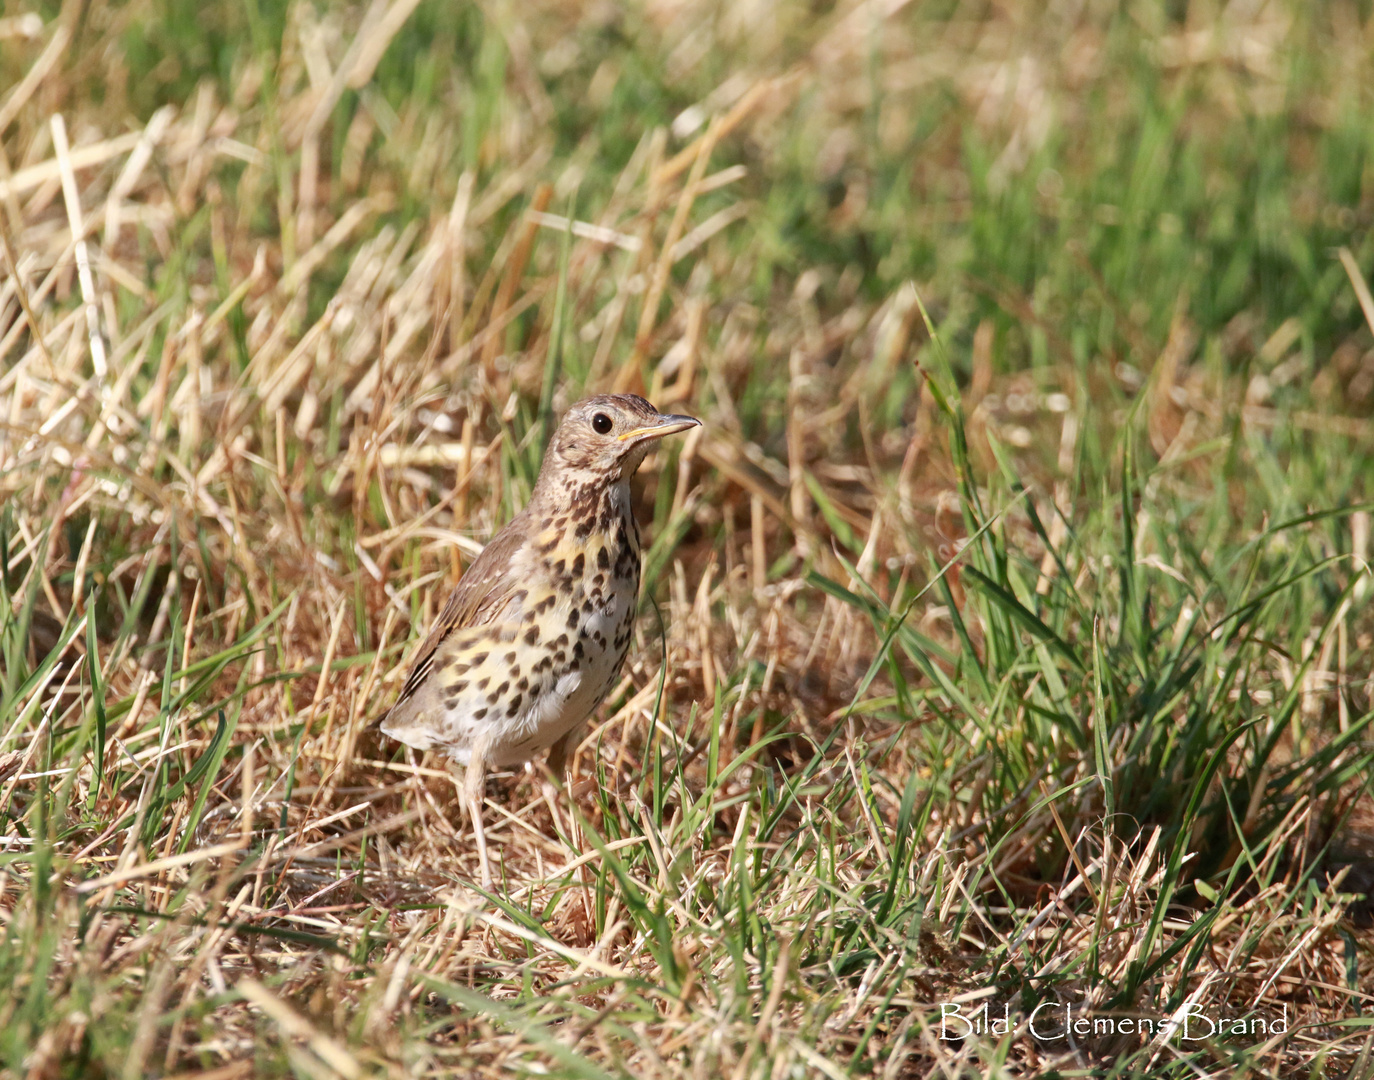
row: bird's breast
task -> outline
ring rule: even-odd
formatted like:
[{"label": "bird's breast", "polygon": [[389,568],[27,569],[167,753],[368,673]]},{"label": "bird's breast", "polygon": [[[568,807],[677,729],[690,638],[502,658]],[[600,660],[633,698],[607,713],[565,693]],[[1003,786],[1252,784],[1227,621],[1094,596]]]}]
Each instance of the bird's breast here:
[{"label": "bird's breast", "polygon": [[621,499],[612,491],[586,505],[576,502],[542,521],[512,559],[509,571],[519,579],[517,597],[494,623],[456,633],[448,646],[453,653],[436,706],[444,718],[434,745],[444,745],[455,758],[465,762],[472,746],[481,742],[491,763],[504,766],[529,759],[584,721],[615,686],[632,639],[640,574],[639,538],[626,491]]}]

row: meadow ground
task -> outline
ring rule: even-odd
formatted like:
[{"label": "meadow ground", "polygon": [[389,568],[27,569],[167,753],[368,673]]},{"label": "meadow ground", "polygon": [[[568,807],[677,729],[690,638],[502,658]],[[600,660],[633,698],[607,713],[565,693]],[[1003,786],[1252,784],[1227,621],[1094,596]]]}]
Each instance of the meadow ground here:
[{"label": "meadow ground", "polygon": [[[1365,0],[1144,0],[566,3],[9,2],[0,24],[0,1075],[771,1077],[1065,1075],[1367,1076],[1374,1069],[1371,785],[1370,446],[1374,439],[1374,16]],[[504,880],[483,898],[444,762],[404,751],[365,726],[393,700],[408,651],[476,550],[525,500],[553,417],[583,393],[613,387],[707,421],[644,471],[645,588],[632,659],[579,754],[576,792],[548,799],[537,770],[496,778],[486,814]],[[942,1007],[1009,1023],[964,1039],[941,1037]],[[1189,1035],[1147,1028],[1187,1015]]]}]

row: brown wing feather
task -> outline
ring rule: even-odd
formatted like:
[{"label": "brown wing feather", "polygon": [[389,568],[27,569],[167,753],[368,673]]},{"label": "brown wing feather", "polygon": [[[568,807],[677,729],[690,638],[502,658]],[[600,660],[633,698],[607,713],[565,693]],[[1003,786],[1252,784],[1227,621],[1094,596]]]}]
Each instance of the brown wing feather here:
[{"label": "brown wing feather", "polygon": [[449,596],[430,632],[417,651],[398,699],[382,720],[389,716],[417,691],[432,669],[439,646],[456,630],[491,622],[506,607],[519,582],[510,569],[511,558],[522,544],[525,531],[521,526],[522,513],[514,519],[491,540],[464,574]]}]

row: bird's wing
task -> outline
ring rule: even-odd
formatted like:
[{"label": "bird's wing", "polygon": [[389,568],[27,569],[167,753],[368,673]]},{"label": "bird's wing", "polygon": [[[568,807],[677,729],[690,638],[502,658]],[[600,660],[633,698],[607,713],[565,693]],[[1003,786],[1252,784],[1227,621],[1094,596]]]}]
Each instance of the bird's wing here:
[{"label": "bird's wing", "polygon": [[491,622],[505,610],[521,581],[511,568],[511,559],[522,543],[523,530],[514,519],[485,548],[464,574],[449,596],[431,631],[417,651],[400,694],[388,715],[394,712],[417,691],[432,670],[439,647],[454,631]]}]

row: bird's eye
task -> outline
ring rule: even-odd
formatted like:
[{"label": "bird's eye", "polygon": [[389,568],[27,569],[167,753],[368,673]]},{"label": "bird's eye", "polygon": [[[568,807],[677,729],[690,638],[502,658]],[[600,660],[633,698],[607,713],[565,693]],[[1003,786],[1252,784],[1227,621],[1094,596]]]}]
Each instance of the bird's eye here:
[{"label": "bird's eye", "polygon": [[610,417],[604,413],[596,413],[592,420],[592,426],[595,432],[602,435],[609,434],[613,427],[613,423]]}]

